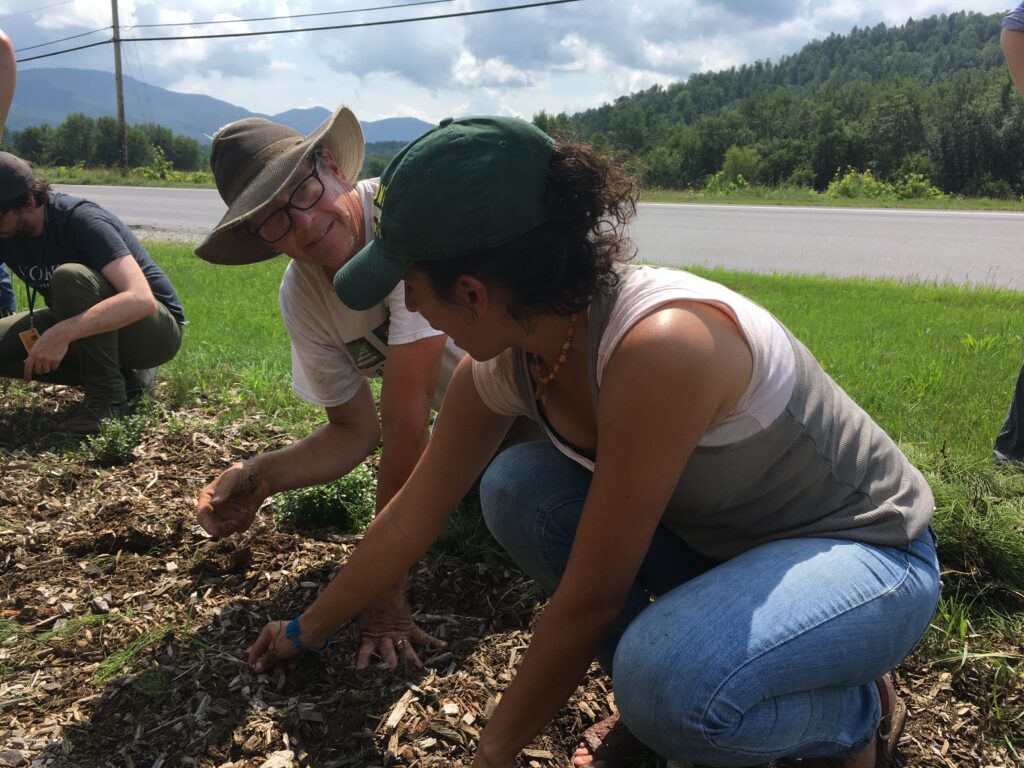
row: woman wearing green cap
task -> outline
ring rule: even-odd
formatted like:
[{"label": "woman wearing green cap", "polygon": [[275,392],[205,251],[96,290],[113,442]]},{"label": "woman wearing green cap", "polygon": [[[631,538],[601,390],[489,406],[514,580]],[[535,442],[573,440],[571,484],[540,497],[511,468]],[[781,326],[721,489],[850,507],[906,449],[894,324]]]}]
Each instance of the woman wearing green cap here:
[{"label": "woman wearing green cap", "polygon": [[620,717],[593,726],[573,758],[574,765],[627,765],[630,747],[640,744],[673,761],[716,766],[747,766],[800,757],[804,766],[890,766],[906,714],[887,673],[912,649],[927,627],[938,601],[939,575],[929,523],[934,503],[925,481],[882,430],[827,376],[803,345],[764,309],[728,289],[685,272],[624,265],[630,255],[622,231],[636,209],[633,183],[584,144],[555,143],[527,122],[502,118],[448,120],[403,150],[386,169],[376,201],[375,240],[337,273],[334,287],[351,306],[374,301],[404,278],[407,303],[469,353],[452,379],[434,437],[407,484],[380,515],[338,576],[299,618],[267,624],[249,654],[258,671],[322,644],[387,582],[419,559],[489,459],[515,415],[539,421],[549,440],[515,446],[492,461],[481,481],[481,505],[493,535],[551,596],[518,671],[480,737],[474,767],[515,766],[517,755],[562,707],[595,657],[612,678]]}]

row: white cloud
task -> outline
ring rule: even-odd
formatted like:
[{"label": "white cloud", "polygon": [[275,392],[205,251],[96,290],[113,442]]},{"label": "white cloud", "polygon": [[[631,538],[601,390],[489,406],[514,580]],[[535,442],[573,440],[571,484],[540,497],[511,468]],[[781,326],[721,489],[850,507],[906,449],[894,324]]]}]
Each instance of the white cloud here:
[{"label": "white cloud", "polygon": [[[794,53],[812,39],[848,32],[854,25],[903,24],[907,19],[960,10],[964,4],[948,0],[641,0],[586,0],[578,3],[440,21],[270,36],[125,44],[128,73],[158,86],[206,94],[269,115],[299,106],[350,104],[363,119],[410,115],[433,121],[450,114],[487,111],[528,117],[540,110],[574,112],[638,89],[685,79],[689,74]],[[283,27],[300,28],[480,9],[480,0],[460,0],[441,6],[292,19],[288,22],[246,22],[241,19],[323,12],[315,0],[237,0],[223,13],[198,0],[178,0],[171,8],[162,0],[120,0],[120,16],[126,37],[259,31]],[[0,20],[20,48],[108,25],[110,9],[107,0],[75,0],[71,4]],[[27,65],[112,69],[110,46],[99,46]],[[1005,10],[1008,0],[968,0],[969,10],[992,14]],[[193,21],[227,22],[209,26],[144,28],[137,25]],[[76,45],[73,41],[33,53]]]},{"label": "white cloud", "polygon": [[452,74],[454,83],[460,86],[476,86],[493,87],[508,86],[512,87],[530,85],[530,78],[525,72],[509,65],[499,58],[492,58],[481,61],[468,51],[462,51],[453,67]]}]

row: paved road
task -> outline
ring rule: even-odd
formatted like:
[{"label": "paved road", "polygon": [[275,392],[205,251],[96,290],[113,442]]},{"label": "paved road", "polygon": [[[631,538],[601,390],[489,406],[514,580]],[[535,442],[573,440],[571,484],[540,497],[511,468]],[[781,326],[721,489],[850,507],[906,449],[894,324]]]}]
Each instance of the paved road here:
[{"label": "paved road", "polygon": [[[880,210],[792,207],[643,204],[632,232],[641,260],[663,264],[716,266],[762,272],[789,272],[846,276],[862,275],[1008,287],[1024,291],[1024,214],[1008,213]],[[121,216],[129,225],[141,228],[144,237],[153,229],[183,237],[199,237],[220,219],[225,209],[216,191],[57,185],[58,190],[92,199]]]}]

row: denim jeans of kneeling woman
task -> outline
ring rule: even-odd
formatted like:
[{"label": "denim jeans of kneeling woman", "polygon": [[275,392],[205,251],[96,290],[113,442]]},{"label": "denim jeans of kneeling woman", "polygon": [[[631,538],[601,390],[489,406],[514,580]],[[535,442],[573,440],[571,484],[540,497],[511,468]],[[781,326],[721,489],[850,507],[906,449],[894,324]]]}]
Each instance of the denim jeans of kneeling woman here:
[{"label": "denim jeans of kneeling woman", "polygon": [[[905,549],[823,538],[795,538],[762,545],[722,563],[699,556],[668,530],[659,526],[622,613],[599,650],[598,661],[612,677],[620,716],[637,736],[662,756],[717,766],[747,766],[779,758],[837,756],[855,753],[872,738],[880,718],[880,702],[873,680],[901,662],[925,633],[937,605],[941,579],[930,530]],[[564,571],[592,475],[544,442],[516,445],[497,457],[481,479],[481,503],[490,530],[522,568],[550,594]]]}]

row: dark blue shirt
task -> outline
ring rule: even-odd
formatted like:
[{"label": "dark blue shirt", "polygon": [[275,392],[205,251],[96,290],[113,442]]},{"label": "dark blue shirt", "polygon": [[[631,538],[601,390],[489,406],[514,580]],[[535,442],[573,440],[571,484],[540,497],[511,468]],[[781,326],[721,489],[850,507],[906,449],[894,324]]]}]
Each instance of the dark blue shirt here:
[{"label": "dark blue shirt", "polygon": [[1022,2],[1016,8],[1007,14],[1003,21],[1003,27],[1012,30],[1024,32],[1024,2]]},{"label": "dark blue shirt", "polygon": [[0,264],[4,263],[28,285],[48,299],[51,275],[58,266],[68,263],[83,264],[98,272],[117,259],[130,253],[135,258],[146,278],[155,298],[165,306],[180,324],[186,321],[179,297],[167,276],[152,259],[132,232],[119,218],[92,202],[59,193],[50,193],[46,202],[43,232],[39,237],[24,236],[0,241]]}]

